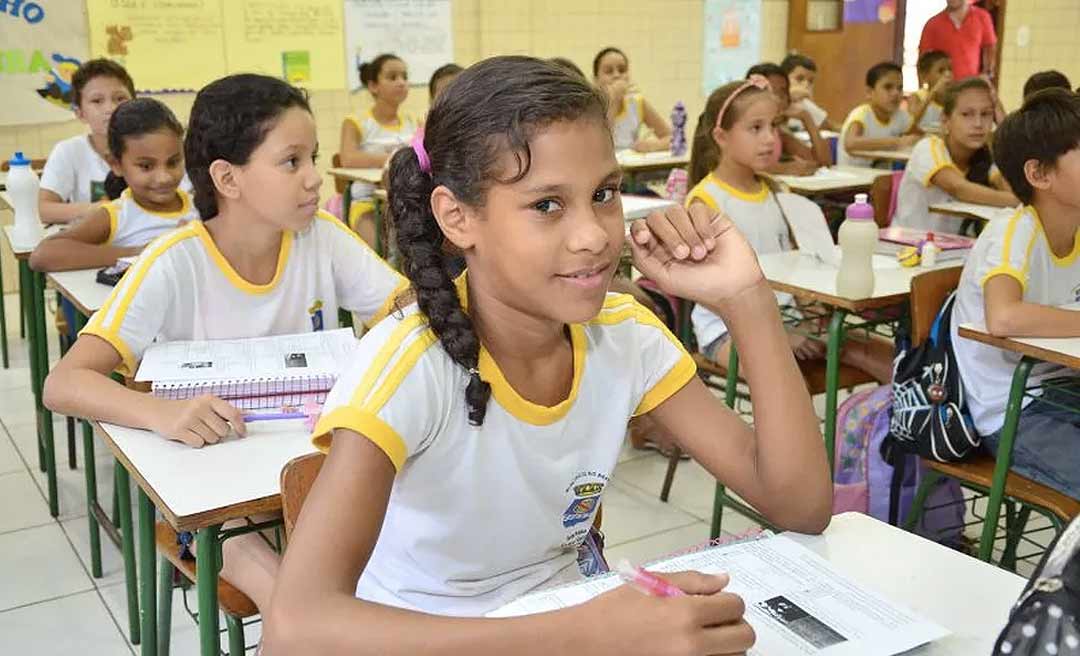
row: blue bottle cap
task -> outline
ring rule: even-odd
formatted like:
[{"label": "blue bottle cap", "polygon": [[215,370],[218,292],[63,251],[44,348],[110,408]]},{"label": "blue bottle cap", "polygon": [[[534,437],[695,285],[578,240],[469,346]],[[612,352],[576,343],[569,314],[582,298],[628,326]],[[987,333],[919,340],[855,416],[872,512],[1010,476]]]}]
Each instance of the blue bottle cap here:
[{"label": "blue bottle cap", "polygon": [[9,162],[10,166],[29,166],[32,160],[26,159],[22,151],[16,151],[13,156]]}]

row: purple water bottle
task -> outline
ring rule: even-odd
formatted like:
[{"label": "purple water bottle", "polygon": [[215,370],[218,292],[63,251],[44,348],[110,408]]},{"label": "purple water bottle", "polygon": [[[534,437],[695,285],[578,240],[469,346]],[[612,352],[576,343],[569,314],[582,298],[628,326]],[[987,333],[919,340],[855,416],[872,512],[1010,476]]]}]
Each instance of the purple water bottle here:
[{"label": "purple water bottle", "polygon": [[687,149],[685,130],[686,119],[687,119],[685,107],[681,101],[677,101],[671,113],[671,120],[673,128],[670,151],[672,156],[681,156],[685,154]]}]

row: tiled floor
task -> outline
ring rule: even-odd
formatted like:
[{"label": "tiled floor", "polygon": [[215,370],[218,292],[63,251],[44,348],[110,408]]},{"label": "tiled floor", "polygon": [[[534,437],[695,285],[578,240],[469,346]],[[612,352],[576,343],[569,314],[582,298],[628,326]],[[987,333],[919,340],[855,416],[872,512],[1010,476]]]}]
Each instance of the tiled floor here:
[{"label": "tiled floor", "polygon": [[[0,555],[0,642],[3,654],[92,654],[96,656],[131,655],[137,653],[127,640],[127,612],[120,553],[103,537],[103,578],[93,579],[89,572],[89,550],[82,466],[84,455],[78,438],[79,470],[68,470],[64,422],[58,417],[56,428],[61,515],[56,521],[47,512],[44,474],[37,469],[37,452],[25,341],[18,339],[16,298],[9,294],[5,299],[10,330],[11,368],[0,372]],[[667,461],[657,454],[625,448],[604,501],[604,525],[610,558],[626,557],[638,563],[707,540],[714,482],[697,463],[681,463],[668,504],[657,500]],[[178,593],[173,608],[172,653],[181,656],[198,654],[198,630],[186,614]],[[100,444],[96,454],[100,499],[112,498],[112,458]],[[738,533],[753,525],[731,512],[724,517],[724,532]],[[258,626],[248,629],[249,643],[258,638]],[[54,335],[49,342],[54,360],[57,352]]]}]

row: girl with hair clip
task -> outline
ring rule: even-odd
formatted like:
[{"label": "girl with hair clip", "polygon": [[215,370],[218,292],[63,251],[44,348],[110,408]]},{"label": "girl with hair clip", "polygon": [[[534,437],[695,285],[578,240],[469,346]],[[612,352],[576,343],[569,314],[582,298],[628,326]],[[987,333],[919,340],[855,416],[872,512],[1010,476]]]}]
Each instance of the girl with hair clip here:
[{"label": "girl with hair clip", "polygon": [[68,229],[42,241],[31,255],[30,266],[39,271],[58,271],[110,266],[121,257],[136,255],[154,238],[199,217],[189,194],[178,187],[184,177],[183,128],[170,110],[159,101],[149,98],[138,98],[120,105],[110,117],[108,128],[109,164],[112,170],[105,179],[105,190],[112,201],[103,205]]},{"label": "girl with hair clip", "polygon": [[900,182],[894,225],[942,233],[957,233],[963,230],[961,223],[955,218],[931,212],[930,206],[953,200],[1002,207],[1014,207],[1020,202],[994,165],[989,143],[995,126],[995,99],[990,85],[984,78],[972,77],[948,85],[944,90],[941,120],[942,136],[929,135],[916,144]]},{"label": "girl with hair clip", "polygon": [[[776,192],[758,172],[765,170],[773,158],[779,137],[775,127],[780,106],[765,76],[753,74],[744,82],[733,82],[719,88],[710,95],[696,127],[691,151],[690,182],[693,186],[685,201],[689,209],[698,206],[727,215],[758,255],[792,250],[788,223]],[[692,323],[699,348],[706,357],[723,367],[727,366],[732,345],[726,321],[705,304],[697,304],[692,312]],[[865,371],[883,383],[891,379],[892,346],[883,342],[851,339],[842,354],[842,361]],[[789,348],[799,360],[815,360],[825,357],[824,343],[791,330],[787,335]],[[774,300],[781,306],[796,305],[791,294],[777,292]]]},{"label": "girl with hair clip", "polygon": [[[144,352],[154,342],[257,337],[320,331],[345,308],[371,324],[389,309],[392,295],[404,282],[360,238],[335,218],[316,209],[321,177],[315,165],[317,146],[315,123],[305,93],[277,78],[244,73],[216,80],[199,91],[193,104],[183,153],[194,188],[194,203],[202,217],[159,237],[146,248],[45,381],[44,402],[55,412],[145,429],[198,449],[246,433],[243,412],[219,397],[208,395],[188,400],[168,400],[129,389],[109,378],[112,371],[133,377]],[[222,577],[247,594],[261,610],[267,608],[279,558],[257,534],[247,534],[224,542]]]},{"label": "girl with hair clip", "polygon": [[[593,62],[594,83],[608,96],[608,117],[611,124],[616,150],[632,149],[640,152],[661,151],[670,148],[672,129],[670,125],[637,90],[630,80],[628,58],[619,48],[607,47],[597,53]],[[643,124],[655,134],[650,138],[643,138],[639,136]]]},{"label": "girl with hair clip", "polygon": [[[752,427],[707,390],[678,341],[654,316],[627,296],[607,293],[626,237],[619,192],[621,178],[601,92],[556,64],[528,57],[495,57],[469,67],[431,110],[424,133],[392,158],[389,193],[403,265],[418,298],[364,335],[353,363],[331,393],[313,439],[328,455],[292,534],[264,631],[264,654],[555,654],[694,655],[742,653],[754,643],[741,599],[724,591],[727,578],[680,572],[668,578],[689,595],[660,599],[623,587],[573,609],[498,621],[482,616],[530,590],[577,575],[578,557],[614,468],[630,417],[647,413],[674,436],[681,447],[780,526],[809,533],[824,529],[831,514],[831,485],[818,423],[793,358],[771,293],[749,244],[726,216],[702,206],[673,208],[633,223],[630,242],[636,266],[666,291],[707,305],[726,319],[748,367],[750,388],[770,392],[756,397]],[[444,241],[463,251],[469,268],[455,281],[444,273]]]},{"label": "girl with hair clip", "polygon": [[[361,117],[350,115],[344,119],[341,130],[339,154],[342,167],[365,168],[383,168],[395,150],[407,145],[417,129],[417,121],[398,112],[409,93],[408,73],[405,63],[395,55],[385,52],[370,62],[359,65],[360,82],[374,97],[374,105]],[[374,246],[376,242],[374,215],[374,185],[356,180],[352,185],[352,202],[348,211],[347,222],[368,244]]]}]

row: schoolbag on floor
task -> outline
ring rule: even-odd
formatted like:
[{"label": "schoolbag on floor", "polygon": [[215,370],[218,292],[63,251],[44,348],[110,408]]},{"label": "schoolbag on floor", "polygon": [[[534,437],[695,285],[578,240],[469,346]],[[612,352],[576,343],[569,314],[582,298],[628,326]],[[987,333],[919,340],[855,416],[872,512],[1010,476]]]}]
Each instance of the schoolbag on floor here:
[{"label": "schoolbag on floor", "polygon": [[897,355],[894,361],[892,391],[892,417],[889,426],[893,444],[899,450],[942,462],[961,461],[980,445],[980,438],[965,407],[965,390],[951,346],[950,329],[955,292],[946,299],[935,320],[929,338],[916,348],[912,348],[910,335],[900,334],[897,339]]},{"label": "schoolbag on floor", "polygon": [[[889,521],[894,468],[881,457],[881,446],[889,432],[889,419],[893,390],[887,385],[853,393],[838,409],[835,449],[833,514],[854,511],[870,515],[883,521]],[[935,488],[927,499],[926,509],[915,532],[937,542],[950,543],[959,541],[963,523],[962,491],[958,483],[951,480]],[[916,489],[924,474],[924,468],[916,456],[906,454],[898,502],[900,513],[897,521],[902,522],[910,510]]]}]

